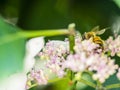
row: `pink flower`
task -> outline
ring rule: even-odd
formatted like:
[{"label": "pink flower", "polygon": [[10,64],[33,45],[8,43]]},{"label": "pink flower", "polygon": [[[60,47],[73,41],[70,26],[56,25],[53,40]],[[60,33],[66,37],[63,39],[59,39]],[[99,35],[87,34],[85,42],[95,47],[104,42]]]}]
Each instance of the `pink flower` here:
[{"label": "pink flower", "polygon": [[40,52],[39,56],[41,57],[48,56],[49,58],[47,59],[50,59],[51,56],[56,56],[63,57],[64,55],[69,53],[69,45],[68,41],[49,41],[48,44],[47,42],[45,47],[44,47],[42,52]]},{"label": "pink flower", "polygon": [[63,65],[63,68],[68,68],[74,72],[84,72],[82,71],[87,70],[87,69],[94,61],[94,59],[91,55],[89,58],[85,52],[82,52],[77,54],[72,55],[68,55],[67,59],[64,61],[62,65]]},{"label": "pink flower", "polygon": [[76,42],[74,48],[75,52],[77,53],[86,52],[88,54],[93,54],[99,52],[99,53],[103,50],[97,49],[100,47],[98,46],[100,45],[96,44],[89,39],[90,40],[84,40],[80,42]]},{"label": "pink flower", "polygon": [[[115,60],[111,59],[110,57],[105,54],[103,50],[98,47],[100,47],[99,44],[94,43],[91,39],[87,40],[82,40],[81,37],[77,36],[76,38],[75,36],[75,44],[74,49],[75,53],[74,54],[70,54],[69,51],[69,42],[67,41],[49,41],[38,55],[40,58],[39,62],[40,61],[44,61],[44,63],[40,64],[36,63],[34,67],[35,71],[32,71],[29,76],[28,81],[33,80],[34,80],[39,84],[46,84],[48,79],[48,76],[49,74],[45,72],[46,68],[49,72],[50,71],[58,77],[61,78],[65,76],[67,74],[66,69],[70,69],[72,72],[81,73],[87,70],[91,72],[93,72],[92,78],[101,82],[102,83],[104,83],[107,78],[108,78],[115,73],[118,68],[118,65],[115,64]],[[120,37],[117,37],[114,41],[112,37],[111,37],[106,41],[106,45],[105,49],[107,53],[108,52],[110,51],[112,56],[113,56],[116,54],[120,53],[120,43],[118,42],[120,39]],[[119,78],[119,73],[117,75]],[[36,67],[39,67],[37,70]],[[113,44],[116,43],[116,45]],[[38,61],[37,59],[36,62]]]},{"label": "pink flower", "polygon": [[105,81],[109,76],[114,74],[118,68],[118,65],[115,64],[114,60],[113,60],[109,58],[105,55],[98,55],[93,57],[97,58],[96,59],[94,62],[89,68],[90,71],[95,71],[97,72],[93,74],[93,78],[94,80],[98,80],[102,83],[106,82]]},{"label": "pink flower", "polygon": [[34,81],[39,85],[46,85],[48,80],[43,71],[44,70],[34,71],[36,70],[31,70],[30,74],[28,74],[28,79],[26,84],[26,88],[29,89],[31,86],[30,82],[33,81]]},{"label": "pink flower", "polygon": [[106,41],[106,51],[111,53],[111,56],[115,56],[116,53],[119,57],[120,53],[120,36],[117,36],[113,41],[113,37],[109,37]]},{"label": "pink flower", "polygon": [[58,75],[56,76],[63,77],[65,74],[62,68],[60,67],[63,65],[61,65],[64,60],[65,60],[65,57],[68,53],[69,55],[69,45],[68,41],[48,41],[50,42],[46,43],[46,45],[43,49],[43,51],[39,53],[40,59],[47,60],[48,60],[46,63],[46,67],[54,73]]}]

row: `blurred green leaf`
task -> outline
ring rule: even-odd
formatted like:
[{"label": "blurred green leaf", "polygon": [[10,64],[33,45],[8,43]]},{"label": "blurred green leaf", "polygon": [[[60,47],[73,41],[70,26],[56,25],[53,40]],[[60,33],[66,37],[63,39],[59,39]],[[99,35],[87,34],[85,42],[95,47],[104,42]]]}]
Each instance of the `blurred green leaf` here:
[{"label": "blurred green leaf", "polygon": [[[21,39],[16,39],[16,40],[2,44],[0,44],[0,79],[6,78],[7,77],[13,73],[15,73],[21,70],[22,70],[23,64],[24,50],[25,40]],[[0,39],[6,35],[13,34],[20,30],[20,29],[6,22],[5,21],[4,19],[0,17]],[[7,38],[5,39],[9,39],[11,38]]]},{"label": "blurred green leaf", "polygon": [[62,90],[69,90],[70,86],[70,79],[66,78],[64,78],[60,80],[53,83],[52,86],[51,90],[59,90],[57,89]]},{"label": "blurred green leaf", "polygon": [[[77,90],[95,90],[95,89],[83,83],[79,82],[78,82],[76,86],[77,86]],[[93,78],[92,80],[91,76],[86,73],[83,73],[82,79],[83,77],[83,79],[91,82],[94,83]]]},{"label": "blurred green leaf", "polygon": [[[110,85],[120,83],[120,82],[117,78],[116,75],[112,75],[105,83],[105,87],[106,85]],[[120,90],[120,88],[115,88],[113,89],[109,89],[112,90]]]},{"label": "blurred green leaf", "polygon": [[120,9],[120,0],[113,0],[117,5]]},{"label": "blurred green leaf", "polygon": [[53,82],[46,85],[43,85],[31,88],[30,90],[70,90],[70,79],[68,78],[63,78],[56,80]]}]

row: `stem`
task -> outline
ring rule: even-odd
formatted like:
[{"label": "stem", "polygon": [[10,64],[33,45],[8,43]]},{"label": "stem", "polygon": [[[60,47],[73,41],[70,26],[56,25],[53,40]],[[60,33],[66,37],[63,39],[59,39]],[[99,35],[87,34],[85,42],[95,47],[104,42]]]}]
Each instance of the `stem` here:
[{"label": "stem", "polygon": [[85,84],[94,88],[96,88],[96,85],[93,83],[88,81],[81,78],[79,81]]},{"label": "stem", "polygon": [[73,86],[69,89],[72,90],[76,90],[76,86],[77,82],[76,80],[73,84]]},{"label": "stem", "polygon": [[120,88],[120,84],[111,84],[113,85],[108,85],[104,88],[109,89],[116,88]]},{"label": "stem", "polygon": [[13,33],[15,34],[11,34],[0,37],[0,45],[2,45],[13,41],[17,40],[21,38],[18,33]]},{"label": "stem", "polygon": [[40,36],[53,36],[64,35],[68,35],[69,33],[70,32],[66,29],[60,29],[56,30],[47,30],[33,31],[23,31],[19,32],[20,36],[25,37],[23,38],[28,38]]},{"label": "stem", "polygon": [[35,87],[39,85],[37,83],[32,85],[31,86],[29,89]]},{"label": "stem", "polygon": [[28,38],[40,36],[51,36],[64,35],[68,35],[69,33],[70,32],[66,29],[60,29],[62,30],[59,29],[57,30],[47,30],[33,31],[22,31],[12,34],[10,34],[0,37],[0,45],[2,45],[6,43],[12,42],[13,41],[24,38]]},{"label": "stem", "polygon": [[102,87],[102,85],[98,79],[97,82],[97,87]]},{"label": "stem", "polygon": [[[95,87],[101,88],[102,86],[102,84],[98,81],[100,80],[95,81],[97,82],[97,86]],[[91,76],[94,75],[92,74],[94,73],[87,70],[83,71],[87,73]]]},{"label": "stem", "polygon": [[[74,52],[75,39],[74,35],[75,37],[75,24],[73,23],[71,24],[69,24],[68,28],[69,34],[68,39],[69,37],[69,50],[72,55]],[[70,79],[73,80],[74,76],[74,71],[73,73],[70,69]],[[74,82],[73,87],[72,85],[72,90],[75,90],[76,88],[76,83],[78,82]],[[68,74],[69,74],[69,73],[68,72]]]},{"label": "stem", "polygon": [[[56,79],[48,80],[48,83],[51,83],[56,82],[62,79],[60,78],[54,78]],[[39,85],[38,83],[34,83],[36,84],[31,85],[29,89],[35,87]],[[61,78],[64,79],[68,79],[66,78]]]},{"label": "stem", "polygon": [[[56,82],[62,79],[60,78],[54,78],[56,79],[48,80],[48,83],[51,83]],[[68,79],[69,78],[63,77],[62,80]]]},{"label": "stem", "polygon": [[68,29],[70,33],[68,34],[70,34],[69,37],[69,45],[70,53],[72,53],[73,55],[74,51],[75,39],[74,35],[75,37],[75,24],[73,23],[69,25],[68,28]]},{"label": "stem", "polygon": [[[69,34],[68,39],[69,37],[69,50],[72,55],[74,52],[75,39],[74,37],[75,33],[75,24],[73,23],[71,24],[69,24],[68,28]],[[74,76],[74,74],[70,69],[70,79],[72,80]]]},{"label": "stem", "polygon": [[87,70],[84,71],[84,72],[89,74],[91,77],[93,74],[94,73]]},{"label": "stem", "polygon": [[69,45],[70,51],[70,53],[74,53],[74,48],[73,47],[75,43],[74,42],[74,36],[70,35],[69,38],[70,47]]}]

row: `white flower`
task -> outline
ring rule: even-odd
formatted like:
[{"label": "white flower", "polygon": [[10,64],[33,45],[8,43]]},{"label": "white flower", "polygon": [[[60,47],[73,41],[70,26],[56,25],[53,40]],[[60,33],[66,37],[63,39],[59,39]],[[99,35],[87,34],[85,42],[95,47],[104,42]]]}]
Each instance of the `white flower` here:
[{"label": "white flower", "polygon": [[14,74],[7,78],[3,81],[0,82],[0,90],[25,90],[26,80],[27,80],[26,75],[25,73],[17,73],[15,74]]},{"label": "white flower", "polygon": [[26,90],[25,88],[27,79],[26,74],[33,66],[35,61],[34,60],[34,56],[43,48],[44,44],[44,42],[43,37],[39,37],[31,39],[27,42],[26,47],[26,52],[24,62],[24,70],[22,72],[16,73],[1,81],[0,79],[0,90]]},{"label": "white flower", "polygon": [[26,53],[25,58],[24,62],[25,60],[24,64],[24,68],[25,72],[26,72],[30,71],[33,66],[35,62],[35,59],[34,58],[38,53],[44,46],[44,42],[43,37],[38,37],[36,38],[31,39],[27,42],[26,47]]}]

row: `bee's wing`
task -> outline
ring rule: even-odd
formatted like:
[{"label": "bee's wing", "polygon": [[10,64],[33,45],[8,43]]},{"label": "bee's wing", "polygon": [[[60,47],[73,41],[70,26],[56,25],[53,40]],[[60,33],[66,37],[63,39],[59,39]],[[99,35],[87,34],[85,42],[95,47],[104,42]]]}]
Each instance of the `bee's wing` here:
[{"label": "bee's wing", "polygon": [[110,27],[106,27],[108,28],[105,28],[99,31],[96,31],[96,34],[99,35],[103,34],[107,29],[110,29]]},{"label": "bee's wing", "polygon": [[95,32],[99,31],[100,26],[99,28],[99,26],[96,26],[90,31]]}]

